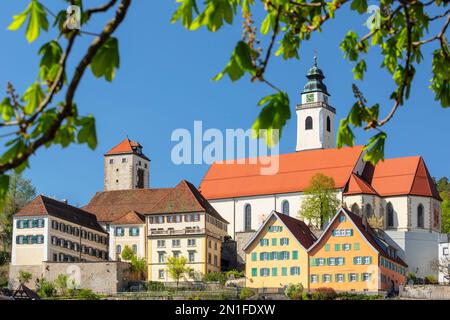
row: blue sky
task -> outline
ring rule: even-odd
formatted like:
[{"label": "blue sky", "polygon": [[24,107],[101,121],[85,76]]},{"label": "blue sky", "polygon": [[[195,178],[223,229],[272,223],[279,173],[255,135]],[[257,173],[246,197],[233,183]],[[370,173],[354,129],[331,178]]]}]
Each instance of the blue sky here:
[{"label": "blue sky", "polygon": [[[71,204],[85,204],[95,192],[103,189],[103,154],[126,137],[139,141],[144,147],[144,151],[152,160],[150,178],[152,187],[172,186],[185,178],[198,186],[207,169],[208,165],[173,165],[170,158],[171,150],[175,144],[170,139],[172,131],[178,128],[193,130],[194,120],[202,120],[204,129],[250,128],[259,111],[256,104],[261,97],[272,93],[271,89],[260,83],[252,83],[246,78],[234,84],[225,79],[217,83],[210,80],[226,63],[235,44],[241,38],[240,17],[233,26],[227,26],[215,34],[203,30],[188,32],[179,24],[170,24],[170,18],[176,7],[175,0],[135,1],[124,24],[116,34],[120,38],[121,66],[113,83],[97,80],[87,71],[75,98],[81,114],[92,114],[97,118],[98,148],[93,152],[85,146],[73,145],[66,149],[58,147],[40,151],[30,160],[31,168],[26,170],[25,176],[31,179],[40,193],[61,198],[68,198]],[[448,162],[450,151],[447,145],[450,110],[441,109],[429,88],[432,51],[429,47],[423,51],[425,62],[417,71],[410,100],[399,111],[392,122],[386,128],[389,137],[386,148],[386,157],[423,155],[432,175],[438,177],[450,174]],[[286,62],[274,56],[267,70],[268,78],[289,93],[293,112],[306,79],[305,75],[312,62],[314,49],[318,50],[319,64],[326,76],[325,82],[332,96],[330,102],[337,110],[337,121],[346,115],[354,101],[351,86],[354,82],[351,64],[343,59],[339,46],[348,29],[352,29],[361,34],[367,32],[363,26],[366,16],[359,16],[344,10],[319,34],[315,34],[309,42],[302,45],[300,59]],[[23,31],[13,32],[6,30],[12,16],[25,8],[27,0],[0,1],[0,86],[6,89],[6,82],[11,81],[21,93],[36,79],[39,60],[36,54],[42,43],[51,39],[55,34],[46,34],[38,41],[30,45],[26,42]],[[381,60],[376,48],[368,57],[368,73],[364,81],[358,84],[370,103],[380,102],[383,114],[387,114],[392,104],[388,98],[394,86],[388,74],[380,68]],[[295,151],[296,122],[293,116],[284,131],[280,147],[281,154]],[[92,38],[84,36],[70,62],[75,63]],[[55,12],[65,8],[62,0],[46,0],[45,4]],[[98,32],[105,18],[99,18],[87,27],[87,31]],[[369,134],[357,131],[358,143],[363,144]],[[91,0],[85,3],[94,5],[103,2]],[[258,22],[262,22],[259,12],[254,18]]]}]

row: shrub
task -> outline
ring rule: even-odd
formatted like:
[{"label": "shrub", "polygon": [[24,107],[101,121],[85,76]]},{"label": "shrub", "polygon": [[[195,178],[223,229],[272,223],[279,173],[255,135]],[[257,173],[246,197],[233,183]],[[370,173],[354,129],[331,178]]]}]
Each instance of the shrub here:
[{"label": "shrub", "polygon": [[251,297],[252,297],[257,293],[253,290],[249,288],[245,287],[240,291],[239,297],[241,300],[245,300]]},{"label": "shrub", "polygon": [[56,292],[55,286],[52,282],[48,281],[44,278],[42,278],[37,281],[37,292],[39,296],[44,298],[48,298],[56,296],[57,290]]},{"label": "shrub", "polygon": [[127,244],[122,251],[121,256],[121,258],[125,261],[130,261],[135,255],[134,256],[134,252]]},{"label": "shrub", "polygon": [[7,288],[8,286],[9,281],[8,276],[9,275],[5,272],[0,271],[0,288]]},{"label": "shrub", "polygon": [[380,295],[374,295],[358,294],[354,293],[344,292],[345,293],[341,293],[337,294],[337,299],[340,300],[377,300],[384,299],[384,296]]},{"label": "shrub", "polygon": [[210,273],[206,273],[203,278],[203,281],[206,282],[220,282],[222,285],[226,283],[227,278],[226,274],[219,272],[212,272]]},{"label": "shrub", "polygon": [[9,253],[7,252],[0,252],[0,266],[4,265],[9,259]]},{"label": "shrub", "polygon": [[68,288],[68,276],[64,274],[59,274],[55,281],[55,286],[58,291],[59,291],[59,294],[64,296],[67,294]]},{"label": "shrub", "polygon": [[32,274],[31,273],[26,271],[20,270],[19,272],[19,276],[18,281],[19,279],[20,284],[26,285],[32,278]]},{"label": "shrub", "polygon": [[438,281],[434,275],[429,275],[425,276],[424,281],[425,279],[425,284],[438,284]]},{"label": "shrub", "polygon": [[302,284],[300,283],[298,284],[289,284],[285,291],[285,295],[291,299],[292,300],[300,300],[302,299],[302,295],[304,288]]},{"label": "shrub", "polygon": [[163,291],[165,290],[165,286],[163,282],[151,281],[150,280],[147,284],[147,290],[150,291]]},{"label": "shrub", "polygon": [[242,271],[240,272],[236,270],[231,270],[226,272],[226,278],[229,279],[232,277],[234,277],[236,279],[243,278],[244,276],[244,272]]},{"label": "shrub", "polygon": [[412,281],[415,285],[417,282],[417,276],[415,275],[416,274],[411,272],[407,274],[407,277],[408,281]]},{"label": "shrub", "polygon": [[334,289],[326,287],[322,287],[315,290],[312,294],[312,299],[315,300],[332,300],[336,298],[337,296],[337,294]]},{"label": "shrub", "polygon": [[87,289],[79,289],[78,292],[77,298],[81,300],[99,300],[100,298],[101,297],[92,291],[93,290]]}]

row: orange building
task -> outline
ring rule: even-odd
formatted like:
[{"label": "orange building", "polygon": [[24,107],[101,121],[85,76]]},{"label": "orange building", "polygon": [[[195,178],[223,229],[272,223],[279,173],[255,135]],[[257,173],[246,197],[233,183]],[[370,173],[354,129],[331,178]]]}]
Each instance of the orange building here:
[{"label": "orange building", "polygon": [[309,248],[310,270],[309,284],[312,290],[323,287],[332,288],[337,291],[374,292],[391,290],[406,282],[406,271],[407,265],[397,256],[396,249],[390,246],[378,236],[376,232],[359,216],[345,209],[340,209],[331,221],[315,244]]}]

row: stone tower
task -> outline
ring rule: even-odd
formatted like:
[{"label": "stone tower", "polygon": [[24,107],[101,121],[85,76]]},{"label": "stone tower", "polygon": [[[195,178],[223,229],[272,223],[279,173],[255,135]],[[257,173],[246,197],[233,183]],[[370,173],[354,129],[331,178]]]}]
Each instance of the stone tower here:
[{"label": "stone tower", "polygon": [[149,188],[150,159],[145,156],[142,152],[142,146],[137,142],[131,141],[127,138],[104,155],[104,190],[107,191],[114,190],[137,189]]},{"label": "stone tower", "polygon": [[301,103],[296,106],[297,122],[297,142],[296,151],[302,151],[307,150],[333,148],[335,147],[334,132],[334,121],[336,110],[328,104],[330,95],[327,90],[326,86],[323,82],[324,76],[322,71],[317,64],[317,57],[314,57],[314,64],[307,74],[308,81],[301,95]]}]

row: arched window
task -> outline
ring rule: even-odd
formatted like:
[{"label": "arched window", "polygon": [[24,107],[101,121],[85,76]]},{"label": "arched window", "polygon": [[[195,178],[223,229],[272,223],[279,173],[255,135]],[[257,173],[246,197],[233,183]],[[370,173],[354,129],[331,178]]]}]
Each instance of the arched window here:
[{"label": "arched window", "polygon": [[138,248],[136,244],[133,244],[132,247],[133,252],[136,254],[137,254]]},{"label": "arched window", "polygon": [[308,116],[305,121],[305,130],[312,130],[313,128],[313,120],[311,116]]},{"label": "arched window", "polygon": [[360,215],[360,212],[359,207],[357,203],[354,203],[351,208],[351,212],[353,212],[355,214]]},{"label": "arched window", "polygon": [[289,216],[289,202],[286,200],[285,199],[282,203],[282,213]]},{"label": "arched window", "polygon": [[246,204],[244,210],[244,231],[248,231],[252,230],[251,225],[251,206],[250,204]]},{"label": "arched window", "polygon": [[419,204],[417,208],[417,227],[420,228],[424,228],[424,208],[422,204]]},{"label": "arched window", "polygon": [[331,120],[329,116],[327,116],[327,121],[326,119],[327,123],[326,121],[326,127],[328,132],[331,132]]},{"label": "arched window", "polygon": [[122,250],[121,245],[117,245],[116,248],[116,253],[119,254],[123,251]]},{"label": "arched window", "polygon": [[393,205],[389,202],[386,207],[387,221],[387,227],[394,227],[394,210]]},{"label": "arched window", "polygon": [[366,204],[365,207],[365,214],[367,218],[371,217],[373,214],[372,206],[370,204]]}]

